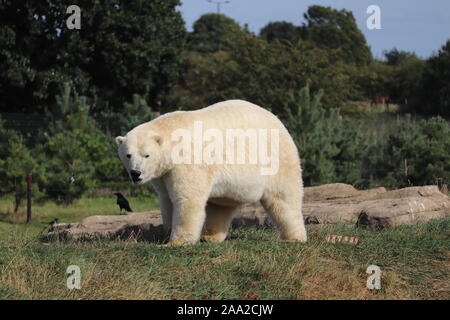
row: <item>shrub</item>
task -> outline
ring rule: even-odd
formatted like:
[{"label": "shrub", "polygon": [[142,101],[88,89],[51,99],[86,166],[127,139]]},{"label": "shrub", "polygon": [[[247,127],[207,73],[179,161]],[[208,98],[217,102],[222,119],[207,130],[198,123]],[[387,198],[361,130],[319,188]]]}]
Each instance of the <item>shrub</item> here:
[{"label": "shrub", "polygon": [[340,181],[355,184],[361,183],[361,163],[365,148],[365,141],[359,131],[348,124],[340,114],[339,109],[324,109],[321,102],[323,92],[320,91],[312,97],[308,85],[296,94],[291,94],[284,105],[286,125],[292,136],[299,150],[303,168],[303,178],[306,185],[315,185]]},{"label": "shrub", "polygon": [[[1,122],[0,123],[0,192],[4,194],[13,194],[15,203],[14,208],[15,214],[26,195],[27,187],[26,175],[29,173],[37,173],[39,170],[38,162],[34,159],[25,145],[22,136],[13,130],[5,130]],[[34,183],[34,194],[38,193],[37,185]],[[39,174],[36,175],[38,178]]]},{"label": "shrub", "polygon": [[68,133],[60,133],[50,137],[45,145],[40,146],[41,159],[45,166],[43,188],[47,196],[61,203],[69,204],[75,199],[80,197],[94,186],[93,175],[94,177],[94,168],[89,160],[89,156],[82,143],[75,134],[67,132]]},{"label": "shrub", "polygon": [[373,158],[368,160],[368,164],[372,169],[372,175],[384,185],[388,187],[404,187],[414,185],[436,184],[439,180],[445,183],[450,183],[450,154],[448,151],[450,147],[450,126],[447,121],[440,117],[434,117],[427,120],[422,120],[418,122],[410,121],[403,121],[396,130],[387,136],[386,141],[380,141],[371,147]]},{"label": "shrub", "polygon": [[62,203],[68,203],[88,192],[97,184],[114,180],[123,180],[123,168],[116,154],[115,147],[112,137],[107,136],[97,127],[95,122],[89,114],[90,106],[88,100],[82,96],[78,96],[69,84],[65,84],[61,94],[56,98],[57,103],[48,115],[50,126],[44,135],[44,141],[36,148],[45,169],[43,183],[43,187],[48,197]]}]

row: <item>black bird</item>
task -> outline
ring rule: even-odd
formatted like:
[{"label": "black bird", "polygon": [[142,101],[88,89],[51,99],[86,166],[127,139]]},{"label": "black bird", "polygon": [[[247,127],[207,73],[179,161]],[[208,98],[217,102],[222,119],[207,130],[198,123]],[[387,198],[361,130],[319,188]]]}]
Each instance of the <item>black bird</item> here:
[{"label": "black bird", "polygon": [[122,209],[123,209],[129,212],[132,212],[132,210],[128,201],[121,193],[115,193],[113,194],[117,196],[117,204],[120,208],[120,214],[122,214]]},{"label": "black bird", "polygon": [[59,220],[57,219],[59,218],[55,218],[55,219],[45,224],[52,225],[57,224]]},{"label": "black bird", "polygon": [[59,221],[58,218],[55,218],[55,219],[45,224],[51,225],[50,226],[50,230],[49,230],[50,232],[54,230],[54,226],[59,223],[57,222]]}]

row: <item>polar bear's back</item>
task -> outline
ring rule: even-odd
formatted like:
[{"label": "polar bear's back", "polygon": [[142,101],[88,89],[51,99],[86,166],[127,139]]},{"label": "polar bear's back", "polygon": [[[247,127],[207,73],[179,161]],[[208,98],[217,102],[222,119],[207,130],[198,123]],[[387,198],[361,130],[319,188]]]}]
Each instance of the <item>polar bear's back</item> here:
[{"label": "polar bear's back", "polygon": [[178,111],[165,114],[148,123],[152,127],[156,127],[160,130],[168,130],[172,131],[181,128],[192,128],[194,121],[202,121],[204,129],[210,128],[225,129],[261,129],[279,129],[283,136],[287,134],[290,137],[286,129],[280,120],[273,114],[269,111],[252,103],[242,100],[229,100],[217,103],[202,109],[191,111]]},{"label": "polar bear's back", "polygon": [[191,111],[178,111],[165,114],[141,126],[141,128],[153,130],[157,132],[161,135],[170,137],[173,132],[178,129],[186,129],[193,132],[195,122],[200,121],[202,125],[202,129],[206,130],[211,128],[218,129],[224,132],[228,129],[265,129],[269,131],[273,129],[279,130],[279,141],[281,156],[288,158],[295,156],[291,161],[299,162],[297,149],[293,140],[288,131],[280,120],[271,112],[255,104],[242,100],[228,100],[217,103],[202,109]]},{"label": "polar bear's back", "polygon": [[274,128],[284,128],[284,127],[277,117],[267,110],[252,103],[242,100],[229,100],[214,104],[208,107],[193,112],[195,113],[208,115],[207,118],[217,120],[222,123],[226,127],[241,127],[240,125],[252,127],[261,127],[266,128],[267,124]]}]

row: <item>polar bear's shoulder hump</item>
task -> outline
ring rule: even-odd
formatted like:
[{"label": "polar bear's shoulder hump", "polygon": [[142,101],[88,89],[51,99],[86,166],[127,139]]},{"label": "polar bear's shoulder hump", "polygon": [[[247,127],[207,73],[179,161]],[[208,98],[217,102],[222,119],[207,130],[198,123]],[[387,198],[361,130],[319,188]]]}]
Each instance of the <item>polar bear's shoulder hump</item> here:
[{"label": "polar bear's shoulder hump", "polygon": [[244,109],[258,109],[265,110],[257,105],[250,102],[243,100],[235,99],[233,100],[228,100],[216,103],[212,105],[200,110],[205,110],[226,109],[233,109],[237,108]]}]

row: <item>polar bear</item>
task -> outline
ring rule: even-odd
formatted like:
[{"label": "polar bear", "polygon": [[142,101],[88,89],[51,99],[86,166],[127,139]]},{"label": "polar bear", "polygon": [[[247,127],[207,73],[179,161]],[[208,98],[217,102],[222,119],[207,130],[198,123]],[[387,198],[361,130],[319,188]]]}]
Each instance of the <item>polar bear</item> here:
[{"label": "polar bear", "polygon": [[158,194],[163,223],[170,233],[169,245],[193,244],[201,240],[220,242],[225,240],[233,215],[242,204],[260,202],[278,228],[282,239],[287,240],[305,242],[307,237],[302,214],[303,186],[300,161],[297,149],[288,131],[277,117],[267,110],[249,102],[238,100],[228,100],[196,111],[178,111],[165,114],[149,122],[137,126],[124,136],[116,137],[119,156],[134,183],[141,184],[150,182]]}]

